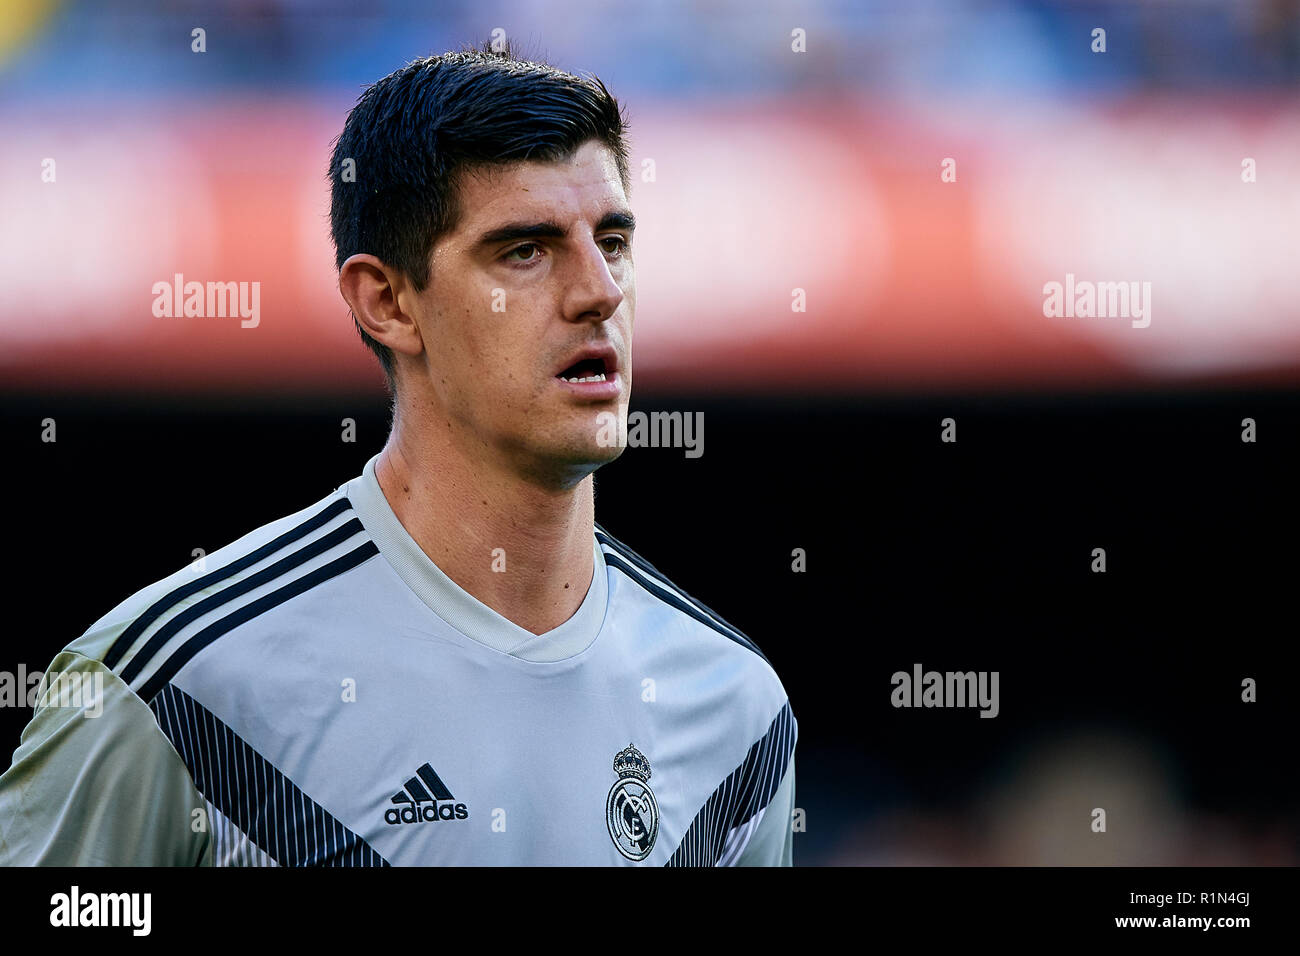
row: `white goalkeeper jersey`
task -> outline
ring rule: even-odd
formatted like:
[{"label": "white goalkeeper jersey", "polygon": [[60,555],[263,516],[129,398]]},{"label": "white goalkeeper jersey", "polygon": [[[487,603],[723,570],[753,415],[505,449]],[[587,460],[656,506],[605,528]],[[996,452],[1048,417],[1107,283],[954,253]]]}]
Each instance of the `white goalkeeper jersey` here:
[{"label": "white goalkeeper jersey", "polygon": [[375,478],[375,456],[359,476],[310,508],[269,524],[128,598],[59,654],[8,771],[0,777],[0,865],[790,865],[797,724],[779,678],[755,644],[598,526],[592,543],[596,568],[586,598],[571,619],[541,636],[526,632],[458,587],[419,548],[392,511]]}]

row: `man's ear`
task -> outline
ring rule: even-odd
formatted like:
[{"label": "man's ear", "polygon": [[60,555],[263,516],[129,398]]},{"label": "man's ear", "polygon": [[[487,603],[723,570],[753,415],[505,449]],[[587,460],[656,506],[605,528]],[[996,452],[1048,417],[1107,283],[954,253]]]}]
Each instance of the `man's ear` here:
[{"label": "man's ear", "polygon": [[339,270],[339,290],[362,329],[374,339],[395,352],[416,356],[424,350],[418,323],[402,306],[413,303],[415,291],[408,278],[399,270],[389,266],[371,254],[356,254],[347,259]]}]

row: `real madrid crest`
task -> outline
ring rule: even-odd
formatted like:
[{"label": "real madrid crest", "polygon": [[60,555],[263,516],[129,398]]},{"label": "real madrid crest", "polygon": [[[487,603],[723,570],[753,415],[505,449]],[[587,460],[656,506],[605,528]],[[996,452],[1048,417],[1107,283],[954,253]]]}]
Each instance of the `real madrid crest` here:
[{"label": "real madrid crest", "polygon": [[619,779],[611,787],[607,801],[607,823],[610,835],[615,845],[624,856],[634,861],[641,861],[649,855],[654,845],[658,833],[659,813],[656,799],[648,784],[652,771],[648,759],[630,743],[628,748],[618,753],[613,761],[613,768]]}]

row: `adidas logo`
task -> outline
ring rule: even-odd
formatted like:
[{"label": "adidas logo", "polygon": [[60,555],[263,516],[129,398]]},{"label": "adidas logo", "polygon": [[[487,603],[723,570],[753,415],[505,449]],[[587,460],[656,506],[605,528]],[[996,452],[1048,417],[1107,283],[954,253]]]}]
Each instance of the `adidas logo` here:
[{"label": "adidas logo", "polygon": [[395,806],[385,811],[385,822],[391,825],[468,819],[468,811],[465,803],[454,803],[454,796],[427,761],[416,772],[390,800]]}]

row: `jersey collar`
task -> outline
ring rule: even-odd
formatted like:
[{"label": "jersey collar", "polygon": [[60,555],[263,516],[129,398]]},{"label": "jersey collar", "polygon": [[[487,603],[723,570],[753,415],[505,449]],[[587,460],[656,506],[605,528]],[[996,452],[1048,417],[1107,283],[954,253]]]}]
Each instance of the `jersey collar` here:
[{"label": "jersey collar", "polygon": [[367,462],[361,475],[346,484],[346,494],[361,522],[379,550],[402,579],[429,608],[460,633],[491,648],[522,659],[540,663],[556,662],[582,652],[594,641],[603,623],[607,602],[607,580],[602,550],[592,534],[594,573],[584,601],[570,619],[540,636],[520,627],[474,597],[449,578],[420,548],[393,512],[374,474],[378,453]]}]

